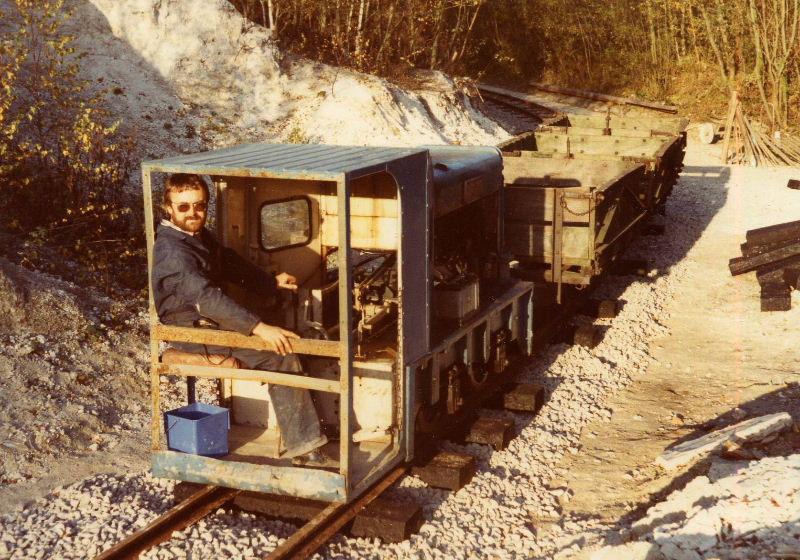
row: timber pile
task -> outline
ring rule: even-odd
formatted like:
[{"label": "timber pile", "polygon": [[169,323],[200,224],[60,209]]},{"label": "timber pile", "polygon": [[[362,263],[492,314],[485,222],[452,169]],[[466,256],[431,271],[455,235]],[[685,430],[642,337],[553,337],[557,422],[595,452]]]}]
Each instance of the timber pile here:
[{"label": "timber pile", "polygon": [[724,136],[721,161],[725,164],[747,164],[753,166],[800,166],[800,138],[784,132],[778,132],[774,137],[765,131],[759,123],[747,118],[744,114],[736,92],[734,92],[730,101]]},{"label": "timber pile", "polygon": [[791,291],[798,288],[798,279],[800,275],[800,220],[747,231],[746,242],[741,245],[742,256],[729,260],[729,268],[732,276],[755,271],[761,290],[761,311],[785,311],[791,309]]}]

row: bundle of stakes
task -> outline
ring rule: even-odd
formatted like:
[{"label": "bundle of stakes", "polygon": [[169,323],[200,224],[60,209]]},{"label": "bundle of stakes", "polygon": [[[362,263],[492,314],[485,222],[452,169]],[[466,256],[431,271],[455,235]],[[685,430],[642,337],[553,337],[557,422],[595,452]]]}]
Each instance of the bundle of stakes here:
[{"label": "bundle of stakes", "polygon": [[753,166],[800,166],[800,138],[783,131],[770,136],[759,124],[745,116],[735,91],[730,100],[724,135],[721,161],[725,164],[741,164]]},{"label": "bundle of stakes", "polygon": [[798,279],[800,275],[800,220],[747,231],[746,242],[741,245],[742,256],[729,260],[729,268],[733,276],[749,272],[755,271],[761,290],[761,311],[786,311],[791,309],[791,291],[798,288]]}]

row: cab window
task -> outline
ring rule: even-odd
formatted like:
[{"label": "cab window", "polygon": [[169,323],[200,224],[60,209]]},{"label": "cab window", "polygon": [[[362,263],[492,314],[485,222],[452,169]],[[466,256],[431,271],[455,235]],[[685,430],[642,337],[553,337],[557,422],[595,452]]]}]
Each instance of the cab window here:
[{"label": "cab window", "polygon": [[305,197],[295,197],[288,199],[270,201],[262,205],[260,209],[260,242],[263,249],[267,251],[273,251],[308,244],[311,239],[311,207],[309,199]]}]

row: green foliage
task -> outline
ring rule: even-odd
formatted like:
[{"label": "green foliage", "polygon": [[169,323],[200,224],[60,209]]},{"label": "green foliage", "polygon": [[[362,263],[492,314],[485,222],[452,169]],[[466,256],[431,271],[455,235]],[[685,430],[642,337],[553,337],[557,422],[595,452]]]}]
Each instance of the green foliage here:
[{"label": "green foliage", "polygon": [[71,15],[64,6],[64,0],[14,0],[9,16],[12,31],[0,38],[0,71],[4,79],[0,95],[0,183],[3,195],[0,201],[0,229],[26,240],[24,261],[38,266],[43,263],[41,256],[55,250],[60,256],[80,263],[83,275],[92,280],[102,279],[110,289],[112,276],[116,282],[131,287],[143,283],[131,262],[142,260],[142,233],[131,227],[130,202],[124,192],[132,168],[130,140],[121,137],[103,104],[102,91],[92,91],[90,84],[80,78],[75,60],[74,38],[64,33],[63,24]]},{"label": "green foliage", "polygon": [[294,144],[307,144],[311,141],[310,137],[303,132],[299,127],[295,126],[290,131],[285,140],[287,143]]}]

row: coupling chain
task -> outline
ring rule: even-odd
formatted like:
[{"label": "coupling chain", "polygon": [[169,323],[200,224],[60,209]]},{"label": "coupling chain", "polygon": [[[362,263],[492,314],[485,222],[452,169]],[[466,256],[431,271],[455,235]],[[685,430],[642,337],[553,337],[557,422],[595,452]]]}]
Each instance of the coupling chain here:
[{"label": "coupling chain", "polygon": [[567,202],[566,197],[561,197],[560,203],[561,207],[570,213],[576,216],[583,216],[587,215],[594,210],[598,206],[595,204],[593,205],[591,201],[593,199],[589,199],[590,202],[587,210],[583,212],[576,211],[570,208]]}]

